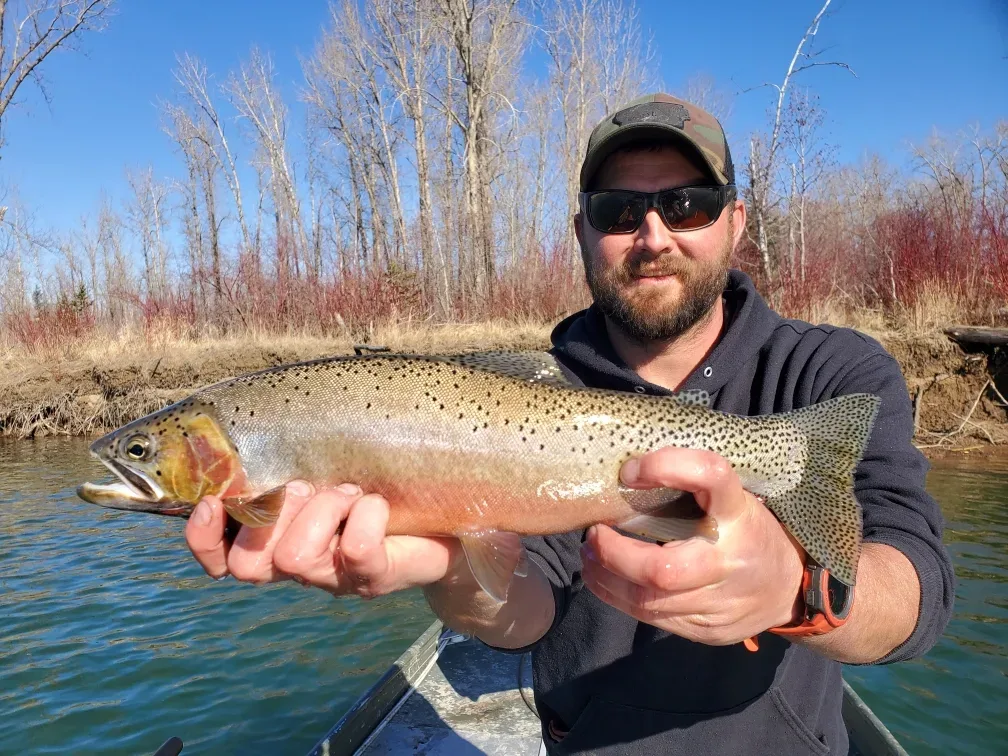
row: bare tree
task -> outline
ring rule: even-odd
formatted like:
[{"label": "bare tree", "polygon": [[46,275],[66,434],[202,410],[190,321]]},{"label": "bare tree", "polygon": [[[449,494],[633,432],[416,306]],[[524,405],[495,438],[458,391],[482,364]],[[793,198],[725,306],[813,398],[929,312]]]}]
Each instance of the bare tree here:
[{"label": "bare tree", "polygon": [[128,296],[133,290],[133,279],[128,257],[125,252],[123,241],[123,225],[121,217],[116,213],[107,197],[103,197],[98,215],[97,248],[103,274],[102,286],[107,304],[107,312],[112,326],[122,326],[125,322]]},{"label": "bare tree", "polygon": [[768,282],[773,281],[778,263],[771,258],[768,228],[771,214],[776,211],[779,199],[775,194],[784,112],[784,106],[789,87],[794,77],[803,71],[819,66],[837,66],[853,73],[849,66],[843,62],[817,60],[819,52],[809,52],[831,1],[826,0],[799,41],[781,84],[770,84],[778,93],[772,128],[768,137],[754,135],[751,140],[748,167],[748,201],[756,231],[755,243],[760,253],[765,277]]},{"label": "bare tree", "polygon": [[432,78],[437,72],[438,62],[443,53],[436,44],[431,11],[431,0],[393,0],[373,4],[373,21],[375,33],[375,55],[401,100],[403,109],[412,126],[417,186],[420,235],[420,264],[426,290],[433,293],[438,317],[446,316],[449,295],[443,256],[435,256],[431,179],[431,156],[428,144],[428,127],[430,115],[429,93],[433,88]]},{"label": "bare tree", "polygon": [[210,147],[211,139],[208,123],[204,119],[196,120],[186,109],[176,105],[165,105],[166,121],[163,128],[178,146],[186,168],[186,179],[177,183],[182,199],[183,231],[189,256],[189,266],[201,303],[205,307],[209,304],[203,284],[207,275],[206,256],[210,258],[209,276],[215,302],[222,289],[222,253],[220,241],[220,214],[217,202],[216,180],[221,168],[215,153]]},{"label": "bare tree", "polygon": [[41,66],[48,57],[59,49],[71,48],[84,32],[102,30],[105,26],[114,0],[27,0],[11,4],[8,0],[0,0],[0,148],[4,145],[2,135],[6,115],[21,87],[29,78],[33,79],[48,102],[48,95],[42,76]]},{"label": "bare tree", "polygon": [[251,235],[245,215],[240,181],[236,158],[227,138],[224,119],[220,114],[211,91],[211,78],[205,65],[196,57],[187,54],[180,57],[173,75],[181,88],[187,112],[194,123],[206,120],[207,147],[221,167],[225,181],[233,199],[244,249],[252,254],[258,265],[260,251]]},{"label": "bare tree", "polygon": [[351,68],[351,75],[346,82],[361,110],[360,115],[364,127],[372,136],[373,166],[381,172],[385,191],[388,197],[394,237],[392,248],[401,262],[406,262],[406,227],[398,162],[398,147],[401,138],[399,124],[401,110],[399,103],[403,93],[388,83],[380,53],[375,46],[377,19],[377,4],[368,4],[365,9],[366,17],[361,18],[353,0],[344,0],[340,24],[334,26]]},{"label": "bare tree", "polygon": [[163,296],[167,289],[167,251],[165,239],[169,213],[168,204],[170,193],[167,185],[154,179],[152,167],[138,173],[130,171],[126,175],[133,194],[127,206],[127,216],[133,231],[139,242],[144,263],[143,279],[148,296],[157,299]]},{"label": "bare tree", "polygon": [[491,193],[491,151],[495,149],[494,128],[495,117],[502,108],[514,109],[504,93],[515,78],[515,69],[528,28],[518,8],[518,0],[437,0],[436,7],[441,24],[452,45],[459,78],[463,86],[461,108],[449,104],[447,114],[462,132],[466,220],[472,255],[466,255],[467,264],[463,266],[462,253],[464,248],[460,246],[460,271],[472,293],[481,298],[490,290],[495,272],[495,247]]},{"label": "bare tree", "polygon": [[717,118],[723,125],[731,116],[733,105],[733,98],[731,93],[719,87],[715,80],[708,74],[695,74],[689,78],[683,98],[706,110]]},{"label": "bare tree", "polygon": [[[343,171],[350,186],[350,192],[341,194],[354,229],[355,263],[362,262],[375,270],[388,261],[388,241],[386,235],[380,184],[384,172],[374,165],[382,154],[366,116],[368,112],[367,104],[361,101],[361,89],[348,84],[354,73],[354,64],[343,37],[335,31],[326,31],[312,58],[303,65],[308,88],[306,97],[314,112],[314,119],[328,134],[334,163]],[[342,16],[338,17],[334,7],[333,27],[342,24]]]},{"label": "bare tree", "polygon": [[792,187],[788,203],[790,235],[789,246],[789,266],[794,272],[796,259],[799,279],[804,282],[806,277],[807,243],[807,209],[813,193],[819,186],[832,161],[833,148],[823,142],[822,133],[824,119],[823,112],[818,103],[818,97],[801,88],[792,91],[789,100],[784,136],[791,153]]},{"label": "bare tree", "polygon": [[232,103],[240,115],[248,124],[257,150],[257,160],[261,160],[269,175],[268,187],[273,206],[279,267],[282,275],[286,275],[289,264],[293,264],[295,277],[300,275],[300,256],[308,249],[301,213],[301,205],[297,190],[294,171],[287,145],[288,111],[275,85],[272,61],[254,48],[248,62],[242,65],[240,71],[232,76],[228,84],[228,92]]},{"label": "bare tree", "polygon": [[576,211],[579,186],[578,168],[585,154],[591,130],[598,120],[628,101],[655,88],[657,83],[655,56],[650,39],[645,39],[639,24],[639,12],[634,3],[626,3],[615,0],[576,0],[571,4],[556,3],[547,7],[544,36],[546,49],[550,57],[550,85],[556,104],[555,124],[561,159],[558,171],[565,178],[566,216],[568,224]]}]

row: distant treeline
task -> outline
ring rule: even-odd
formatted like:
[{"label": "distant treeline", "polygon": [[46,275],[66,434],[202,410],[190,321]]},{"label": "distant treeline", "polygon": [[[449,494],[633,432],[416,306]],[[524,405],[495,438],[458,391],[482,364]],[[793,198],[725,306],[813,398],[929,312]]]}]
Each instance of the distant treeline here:
[{"label": "distant treeline", "polygon": [[[341,0],[311,55],[304,59],[298,95],[306,103],[307,121],[295,124],[280,94],[269,55],[253,50],[239,70],[216,76],[192,55],[178,59],[175,88],[160,104],[164,130],[182,159],[181,175],[161,178],[150,169],[128,172],[132,196],[120,206],[107,201],[74,232],[63,235],[39,229],[10,189],[0,227],[0,313],[5,341],[36,347],[110,328],[168,322],[184,333],[349,331],[392,320],[554,319],[588,301],[570,217],[576,209],[577,174],[591,128],[602,115],[636,95],[658,89],[656,57],[634,7],[620,0],[476,0]],[[780,309],[803,315],[813,303],[831,300],[846,309],[868,307],[896,314],[938,294],[975,322],[993,319],[1008,300],[1008,122],[916,145],[912,172],[897,171],[875,156],[855,165],[839,165],[824,135],[824,107],[788,71],[774,117],[763,134],[729,133],[743,197],[754,211],[739,261]],[[698,76],[680,94],[726,119],[732,100],[710,80]]]}]

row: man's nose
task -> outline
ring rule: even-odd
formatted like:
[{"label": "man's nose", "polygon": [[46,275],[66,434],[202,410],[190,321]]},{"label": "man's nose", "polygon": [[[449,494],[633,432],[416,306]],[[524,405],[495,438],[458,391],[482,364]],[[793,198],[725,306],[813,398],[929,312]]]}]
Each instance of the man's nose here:
[{"label": "man's nose", "polygon": [[662,219],[657,209],[651,207],[646,214],[637,232],[637,238],[634,246],[638,252],[644,252],[654,254],[660,254],[669,250],[674,244],[672,235]]}]

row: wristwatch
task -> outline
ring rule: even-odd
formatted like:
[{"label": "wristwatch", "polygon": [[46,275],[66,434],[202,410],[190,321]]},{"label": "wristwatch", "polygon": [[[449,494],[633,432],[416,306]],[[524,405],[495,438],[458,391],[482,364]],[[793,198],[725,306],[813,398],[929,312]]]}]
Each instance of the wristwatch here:
[{"label": "wristwatch", "polygon": [[843,625],[848,617],[854,600],[854,590],[831,575],[828,570],[811,558],[807,558],[804,570],[800,596],[804,604],[803,614],[800,620],[792,624],[770,629],[769,632],[784,636],[796,637],[823,634]]}]

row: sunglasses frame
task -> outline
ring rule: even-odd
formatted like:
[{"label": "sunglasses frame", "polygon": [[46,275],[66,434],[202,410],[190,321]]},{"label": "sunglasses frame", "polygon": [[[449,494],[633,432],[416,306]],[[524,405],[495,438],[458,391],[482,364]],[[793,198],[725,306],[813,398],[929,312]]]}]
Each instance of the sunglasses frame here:
[{"label": "sunglasses frame", "polygon": [[[579,201],[585,217],[593,228],[601,233],[609,235],[624,235],[634,233],[640,228],[648,212],[652,209],[656,210],[668,230],[673,233],[685,233],[706,228],[717,222],[729,202],[736,197],[737,188],[735,184],[721,185],[700,184],[669,188],[653,192],[641,192],[633,190],[615,189],[598,190],[579,193]],[[658,201],[661,196],[669,192],[674,192],[690,189],[710,189],[717,190],[719,203],[718,211],[708,223],[686,229],[677,229],[672,227],[661,206]],[[590,209],[590,200],[593,195],[620,192],[644,198],[647,205],[639,221],[634,228],[626,231],[608,231],[598,227],[592,219]]]}]

